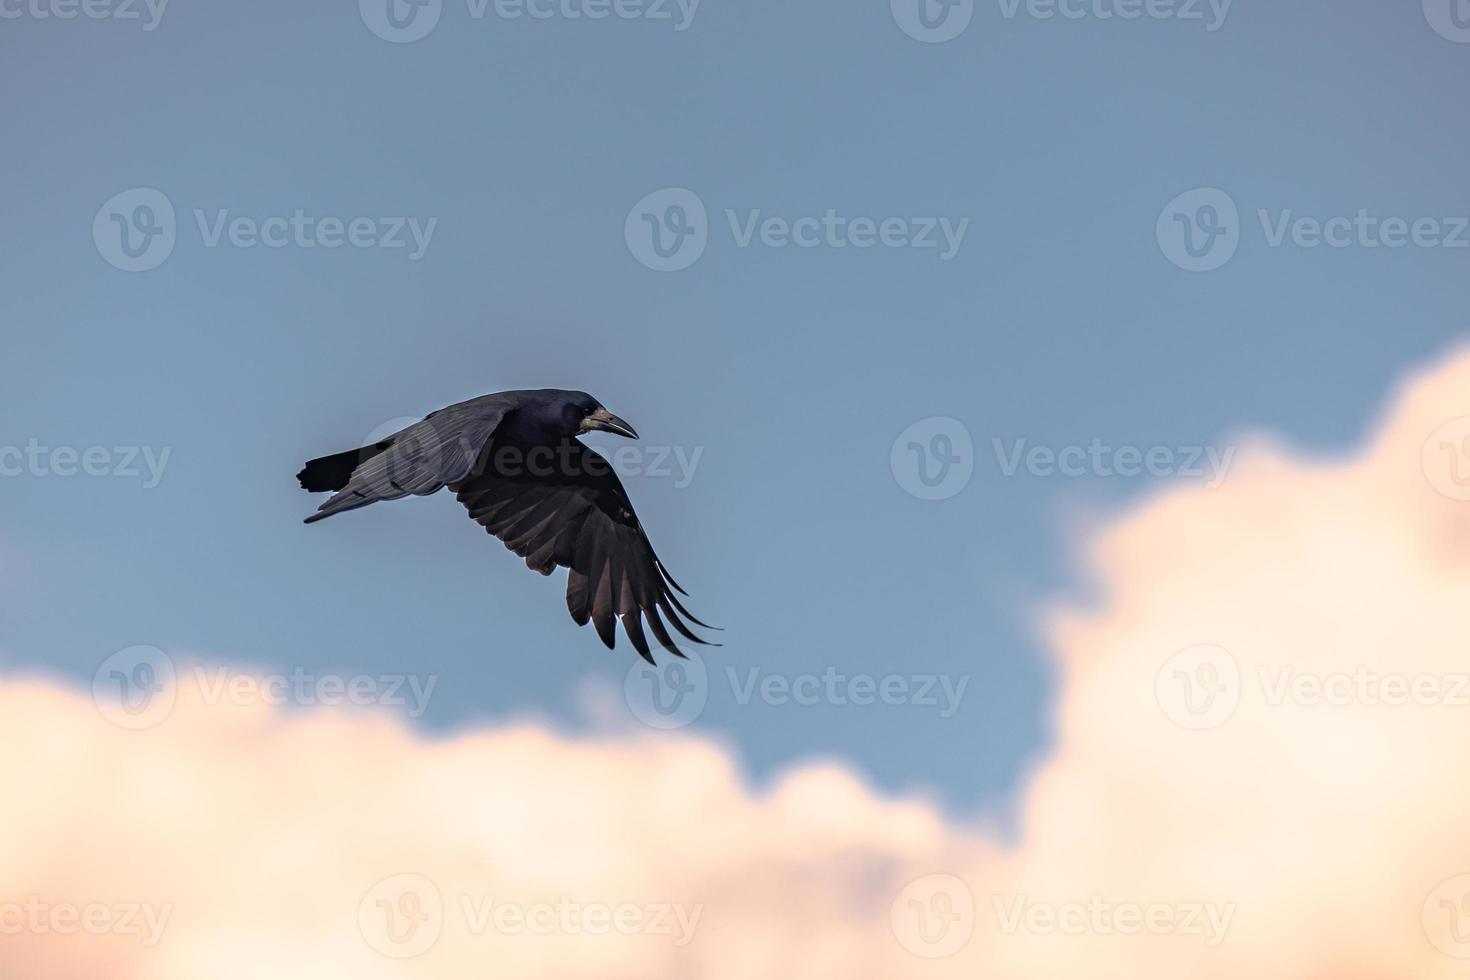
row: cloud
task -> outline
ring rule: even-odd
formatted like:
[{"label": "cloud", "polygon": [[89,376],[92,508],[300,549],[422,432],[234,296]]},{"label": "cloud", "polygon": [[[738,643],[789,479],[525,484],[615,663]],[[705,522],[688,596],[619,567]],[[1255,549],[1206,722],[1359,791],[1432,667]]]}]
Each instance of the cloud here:
[{"label": "cloud", "polygon": [[[0,974],[45,980],[94,974],[122,980],[453,976],[707,978],[1081,977],[1443,978],[1464,975],[1470,935],[1470,790],[1461,763],[1470,734],[1470,355],[1409,381],[1361,451],[1341,460],[1307,460],[1263,442],[1244,450],[1221,488],[1174,488],[1102,528],[1085,552],[1101,598],[1056,606],[1044,623],[1059,670],[1055,749],[1024,790],[1020,838],[1006,847],[980,829],[948,823],[924,801],[884,799],[837,765],[801,768],[764,793],[750,790],[726,749],[679,733],[580,741],[531,724],[435,740],[375,713],[220,704],[182,673],[168,718],[138,731],[112,723],[87,694],[15,678],[1,683]],[[950,746],[957,770],[983,746]]]}]

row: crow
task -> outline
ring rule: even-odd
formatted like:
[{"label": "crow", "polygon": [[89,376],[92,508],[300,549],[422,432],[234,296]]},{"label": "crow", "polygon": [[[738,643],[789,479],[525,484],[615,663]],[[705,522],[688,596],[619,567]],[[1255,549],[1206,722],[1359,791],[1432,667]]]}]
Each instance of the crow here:
[{"label": "crow", "polygon": [[567,601],[572,619],[581,626],[591,621],[606,647],[616,648],[615,616],[637,652],[652,665],[655,661],[643,629],[643,619],[661,647],[684,659],[664,622],[692,643],[719,646],[696,635],[680,617],[711,630],[684,607],[675,593],[687,596],[656,555],[610,462],[576,439],[582,433],[599,430],[638,440],[637,432],[584,391],[543,389],[508,391],[482,396],[444,408],[375,444],[309,461],[297,476],[303,490],[333,493],[305,523],[312,523],[384,500],[430,495],[447,486],[477,522],[540,573],[549,576],[557,566],[568,568]]}]

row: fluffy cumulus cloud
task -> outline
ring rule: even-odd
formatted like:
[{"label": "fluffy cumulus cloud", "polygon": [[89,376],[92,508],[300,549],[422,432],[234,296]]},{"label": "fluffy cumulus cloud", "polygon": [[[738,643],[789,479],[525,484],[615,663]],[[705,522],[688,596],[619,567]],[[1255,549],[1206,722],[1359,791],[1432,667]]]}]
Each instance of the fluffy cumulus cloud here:
[{"label": "fluffy cumulus cloud", "polygon": [[1024,788],[1019,837],[1005,845],[916,801],[884,799],[840,767],[799,769],[768,790],[752,792],[724,748],[678,734],[578,741],[531,725],[434,740],[371,713],[223,702],[181,677],[169,717],[150,727],[116,725],[87,693],[13,678],[1,684],[0,975],[42,980],[87,976],[145,980],[446,977],[917,978],[1451,978],[1470,970],[1470,788],[1462,766],[1470,738],[1470,356],[1408,381],[1359,451],[1339,459],[1306,459],[1262,443],[1243,450],[1223,487],[1170,489],[1100,531],[1083,556],[1100,587],[1095,602],[1058,606],[1044,624],[1059,670],[1055,749]]}]

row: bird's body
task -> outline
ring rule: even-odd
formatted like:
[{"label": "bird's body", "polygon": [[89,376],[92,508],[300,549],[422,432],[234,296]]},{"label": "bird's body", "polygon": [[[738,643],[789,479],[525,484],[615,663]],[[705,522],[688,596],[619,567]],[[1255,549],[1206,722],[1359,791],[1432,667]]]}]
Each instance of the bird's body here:
[{"label": "bird's body", "polygon": [[567,606],[577,624],[592,622],[605,645],[614,648],[616,617],[641,656],[653,662],[643,622],[662,647],[682,657],[664,622],[689,641],[705,644],[680,618],[706,626],[684,608],[675,593],[683,593],[656,556],[610,463],[575,438],[584,431],[603,430],[637,439],[635,431],[583,392],[544,389],[491,394],[449,406],[371,446],[310,461],[297,477],[303,488],[313,492],[336,491],[306,523],[385,500],[433,494],[447,485],[478,523],[545,576],[559,566],[568,568]]}]

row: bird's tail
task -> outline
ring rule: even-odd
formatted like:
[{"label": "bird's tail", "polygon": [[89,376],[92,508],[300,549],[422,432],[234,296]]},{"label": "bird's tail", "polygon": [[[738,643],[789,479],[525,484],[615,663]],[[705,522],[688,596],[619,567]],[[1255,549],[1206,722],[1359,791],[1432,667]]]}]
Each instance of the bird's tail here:
[{"label": "bird's tail", "polygon": [[346,487],[355,469],[363,463],[387,450],[393,444],[391,439],[373,445],[309,461],[297,475],[302,488],[311,492],[340,491]]}]

